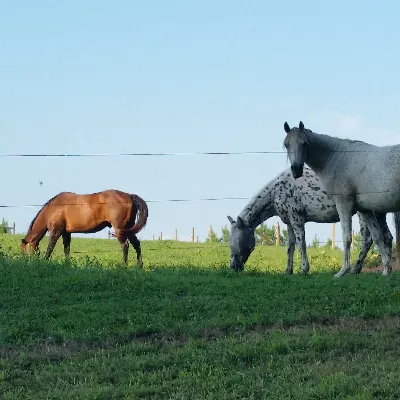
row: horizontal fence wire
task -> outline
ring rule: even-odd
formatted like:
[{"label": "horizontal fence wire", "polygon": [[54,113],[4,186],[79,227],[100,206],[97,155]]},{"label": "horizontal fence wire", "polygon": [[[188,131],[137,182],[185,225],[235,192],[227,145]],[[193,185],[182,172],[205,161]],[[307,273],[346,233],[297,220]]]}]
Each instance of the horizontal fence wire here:
[{"label": "horizontal fence wire", "polygon": [[[173,156],[229,156],[279,154],[289,154],[285,149],[278,151],[253,151],[231,152],[158,152],[128,153],[36,153],[38,154],[28,153],[0,154],[0,158],[29,158],[72,157],[145,157],[164,156],[168,157]],[[233,201],[262,199],[265,196],[254,196],[252,197],[215,197],[203,198],[181,199],[170,199],[144,200],[148,203],[164,203],[187,202],[216,201]],[[374,148],[366,150],[338,150],[335,152],[366,153],[387,151],[390,152],[400,152],[400,148]],[[0,205],[0,208],[39,208],[44,206],[41,204],[27,204],[23,205],[11,204]],[[189,249],[196,250],[205,249],[204,246],[189,245],[187,246],[171,247],[168,249],[177,250],[185,250]],[[386,191],[374,191],[358,192],[354,194],[368,194],[399,193],[400,190],[388,190]],[[79,205],[83,203],[64,203],[62,204],[49,204],[52,206]],[[120,248],[115,250],[96,250],[96,252],[121,252]],[[74,254],[85,254],[90,253],[90,251],[70,251]],[[176,242],[176,240],[170,239],[161,240],[159,239],[147,240],[148,241],[169,241]],[[257,247],[284,247],[273,245],[257,245]],[[327,241],[318,241],[317,243],[321,245],[332,244]],[[330,196],[348,194],[346,193],[329,193]],[[219,243],[218,247],[225,247],[229,248],[229,244],[223,244]],[[159,250],[158,248],[147,248],[146,250],[154,251]],[[343,241],[335,240],[334,243],[343,243]],[[95,204],[107,204],[106,202],[102,203],[92,203]],[[208,243],[209,246],[215,243]],[[314,196],[319,196],[316,192]],[[312,248],[312,245],[307,246]]]},{"label": "horizontal fence wire", "polygon": [[[167,199],[149,200],[145,200],[146,203],[163,203],[186,202],[216,201],[229,201],[248,200],[252,200],[266,198],[270,197],[270,194],[265,196],[243,197],[219,197],[183,199]],[[43,207],[43,204],[31,204],[19,205],[15,204],[3,205],[0,204],[0,208],[32,208]],[[366,194],[372,194],[395,193],[400,193],[400,190],[389,190],[385,191],[370,191],[350,193],[355,195]],[[48,207],[78,205],[88,205],[85,203],[63,203],[51,204],[51,203],[47,205]],[[329,196],[340,195],[346,195],[349,194],[345,192],[331,193],[325,193],[324,194]],[[116,202],[94,202],[92,203],[97,205],[102,204],[116,204]],[[131,201],[127,202],[119,201],[118,204],[131,204]],[[318,197],[318,190],[313,195],[313,197]]]},{"label": "horizontal fence wire", "polygon": [[[193,250],[205,250],[208,246],[216,248],[224,248],[228,249],[230,248],[229,244],[211,243],[203,242],[203,246],[199,246],[197,242],[192,245],[189,245],[176,247],[172,246],[165,249],[166,250],[176,250],[180,251]],[[93,254],[93,251],[88,250],[84,250],[74,251],[71,249],[70,254]],[[121,249],[109,250],[103,250],[97,249],[95,253],[117,253],[121,252]],[[256,245],[256,248],[267,248],[286,247],[286,245],[260,245]],[[168,240],[168,239],[163,240],[155,239],[149,239],[147,240],[143,240],[140,242],[151,242],[155,241],[162,242],[177,242],[172,239]],[[331,248],[331,242],[325,241],[319,241],[318,244],[327,245],[330,250]],[[147,248],[146,246],[145,251],[160,251],[160,248]],[[338,243],[343,243],[343,241],[335,240],[335,244]],[[306,247],[311,248],[313,247],[311,244]],[[320,249],[325,246],[319,246]],[[351,250],[355,251],[358,249],[353,249]],[[108,240],[107,238],[102,240]],[[184,243],[183,241],[178,243]]]},{"label": "horizontal fence wire", "polygon": [[[203,242],[203,246],[199,246],[198,243],[191,245],[175,247],[172,246],[164,249],[165,250],[205,250],[208,246],[216,248],[230,248],[229,244],[211,243]],[[120,248],[118,249],[96,249],[94,253],[118,253],[122,251]],[[77,250],[75,251],[71,249],[69,254],[94,254],[93,250]],[[286,247],[286,245],[278,245],[280,246],[272,245],[260,245],[262,244],[256,246],[256,248],[267,248]],[[149,240],[141,240],[141,242],[151,242],[155,241],[164,242],[175,241],[171,239],[172,240],[147,239]],[[160,251],[160,248],[155,247],[153,248],[147,248],[146,246],[145,251]],[[329,244],[329,250],[331,247],[331,242],[317,242],[320,244]],[[335,243],[344,243],[341,241],[335,240]],[[312,245],[309,245],[308,248],[312,248]],[[98,239],[101,240],[109,240],[107,239]],[[178,243],[184,243],[183,241]],[[91,238],[92,240],[95,238]],[[319,247],[322,248],[323,246]]]},{"label": "horizontal fence wire", "polygon": [[[152,200],[145,200],[146,203],[188,203],[200,201],[216,201],[239,200],[253,200],[267,198],[272,197],[269,195],[264,196],[242,197],[209,197],[193,199],[174,199]],[[43,207],[43,204],[0,204],[0,208],[32,208]],[[355,195],[360,194],[372,194],[395,193],[400,193],[400,190],[379,190],[377,191],[360,192],[350,193]],[[57,207],[70,206],[87,205],[87,203],[59,203],[53,204],[51,203],[46,206],[49,207]],[[131,204],[131,201],[119,201],[117,202],[92,202],[89,204]],[[331,196],[344,195],[349,194],[345,192],[332,193],[328,193],[324,192],[325,195]],[[318,197],[318,190],[313,195],[313,197]]]},{"label": "horizontal fence wire", "polygon": [[151,156],[149,157],[158,156],[198,156],[207,155],[212,156],[235,155],[253,155],[276,154],[283,154],[287,151],[245,151],[243,152],[169,152],[161,153],[163,152],[155,153],[46,153],[30,154],[26,153],[14,154],[0,154],[0,158],[37,157],[136,157]]},{"label": "horizontal fence wire", "polygon": [[[243,155],[255,155],[278,154],[289,154],[290,152],[283,150],[278,150],[274,151],[257,151],[227,152],[162,152],[124,153],[36,153],[38,154],[30,153],[22,153],[0,154],[0,158],[26,158],[55,157],[143,157],[166,156],[220,156]],[[363,153],[388,152],[400,152],[400,147],[395,149],[389,148],[394,146],[387,146],[387,148],[380,147],[369,149],[356,149],[346,150],[340,149],[331,151],[337,153]]]}]

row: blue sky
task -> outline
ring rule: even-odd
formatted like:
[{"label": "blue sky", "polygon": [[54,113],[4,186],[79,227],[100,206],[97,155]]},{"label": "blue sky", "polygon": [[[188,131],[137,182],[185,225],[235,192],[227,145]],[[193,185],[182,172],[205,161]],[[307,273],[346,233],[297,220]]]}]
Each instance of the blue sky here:
[{"label": "blue sky", "polygon": [[[328,3],[320,1],[145,1],[13,1],[1,1],[0,24],[0,109],[0,153],[113,153],[136,152],[262,151],[281,151],[284,136],[283,123],[296,124],[301,120],[314,131],[341,137],[349,137],[380,145],[400,143],[398,123],[400,83],[399,26],[400,3],[393,1],[337,1]],[[250,197],[289,165],[283,153],[254,156],[99,157],[93,158],[0,158],[2,185],[0,204],[42,204],[60,191],[87,193],[113,188],[136,193],[146,199],[225,197]],[[247,201],[243,200],[181,203],[151,203],[148,226],[138,237],[145,239],[163,232],[163,236],[172,238],[177,227],[180,239],[189,239],[192,226],[203,241],[210,224],[218,231],[227,223],[226,214],[237,216]],[[16,223],[17,231],[24,233],[38,209],[34,208],[2,208],[0,217]],[[322,241],[330,236],[330,225],[308,223],[305,230],[309,242],[316,233]],[[336,238],[341,240],[340,227],[337,223]],[[106,237],[106,229],[96,236]],[[356,231],[359,222],[354,218]]]}]

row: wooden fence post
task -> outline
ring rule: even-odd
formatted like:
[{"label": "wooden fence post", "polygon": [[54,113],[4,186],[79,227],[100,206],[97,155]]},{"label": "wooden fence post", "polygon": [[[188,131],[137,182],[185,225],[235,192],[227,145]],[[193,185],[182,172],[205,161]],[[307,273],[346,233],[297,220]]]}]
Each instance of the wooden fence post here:
[{"label": "wooden fence post", "polygon": [[194,227],[192,227],[192,241],[194,244],[195,236]]},{"label": "wooden fence post", "polygon": [[175,241],[178,241],[178,233],[176,232],[178,232],[176,228],[175,231]]},{"label": "wooden fence post", "polygon": [[108,239],[110,239],[110,231],[108,231],[107,235],[108,233]]},{"label": "wooden fence post", "polygon": [[160,240],[162,241],[163,240],[162,231],[160,234]]},{"label": "wooden fence post", "polygon": [[277,222],[276,227],[276,246],[279,246],[280,244],[280,229],[279,222]]},{"label": "wooden fence post", "polygon": [[13,234],[15,235],[16,234],[15,225],[15,221],[13,224]]},{"label": "wooden fence post", "polygon": [[209,233],[209,237],[210,243],[212,240],[212,234],[213,232],[212,227],[210,224]]},{"label": "wooden fence post", "polygon": [[335,225],[336,224],[332,223],[332,234],[331,238],[332,244],[332,249],[336,248],[335,247]]}]

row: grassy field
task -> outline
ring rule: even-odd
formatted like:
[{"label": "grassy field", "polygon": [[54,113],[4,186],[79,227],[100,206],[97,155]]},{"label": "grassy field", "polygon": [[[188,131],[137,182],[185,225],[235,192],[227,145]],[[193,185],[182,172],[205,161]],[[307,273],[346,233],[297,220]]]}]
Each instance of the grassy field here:
[{"label": "grassy field", "polygon": [[[114,240],[72,239],[72,262],[64,263],[60,242],[51,261],[22,257],[18,253],[19,235],[0,235],[0,399],[282,399],[400,399],[400,374],[398,370],[400,351],[400,275],[397,271],[387,278],[371,273],[334,280],[332,276],[341,264],[341,251],[310,249],[311,275],[284,276],[286,253],[285,248],[265,247],[256,249],[243,273],[235,274],[228,269],[229,250],[227,246],[153,241],[143,242],[144,271],[134,266],[135,252],[130,248],[130,267],[122,265],[119,244]],[[299,259],[297,255],[295,271],[299,271]],[[376,260],[371,256],[368,261],[372,265]]]}]

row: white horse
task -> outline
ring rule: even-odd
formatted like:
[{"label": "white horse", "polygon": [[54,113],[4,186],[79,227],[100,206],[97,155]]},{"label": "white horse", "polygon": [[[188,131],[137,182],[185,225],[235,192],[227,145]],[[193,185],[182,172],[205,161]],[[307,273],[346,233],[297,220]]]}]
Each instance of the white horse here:
[{"label": "white horse", "polygon": [[[284,171],[262,188],[243,209],[235,222],[229,215],[228,219],[231,223],[231,230],[229,240],[231,253],[230,266],[235,271],[243,270],[247,260],[255,246],[255,230],[258,225],[273,216],[278,216],[287,225],[288,235],[287,262],[286,273],[293,274],[293,258],[296,242],[300,251],[302,260],[301,268],[304,273],[309,272],[309,263],[306,250],[305,231],[305,223],[310,221],[320,223],[334,223],[339,221],[339,216],[333,199],[323,190],[320,180],[313,170],[306,167],[302,178],[294,179],[290,169]],[[361,245],[361,250],[354,267],[357,272],[361,271],[366,256],[372,244],[372,239],[370,233],[362,216],[358,214],[360,223]],[[390,233],[389,229],[385,223],[384,228]]]},{"label": "white horse", "polygon": [[400,145],[380,147],[363,142],[329,136],[315,133],[307,129],[301,121],[298,128],[290,128],[286,121],[284,127],[286,134],[284,142],[290,160],[292,173],[297,180],[304,174],[303,168],[305,163],[310,166],[320,179],[325,190],[334,200],[341,222],[344,253],[343,266],[334,277],[340,277],[349,272],[359,272],[350,269],[350,252],[352,221],[352,216],[356,210],[361,213],[381,254],[384,267],[382,274],[387,276],[391,271],[392,235],[382,229],[382,224],[386,222],[386,213],[400,211]]}]

